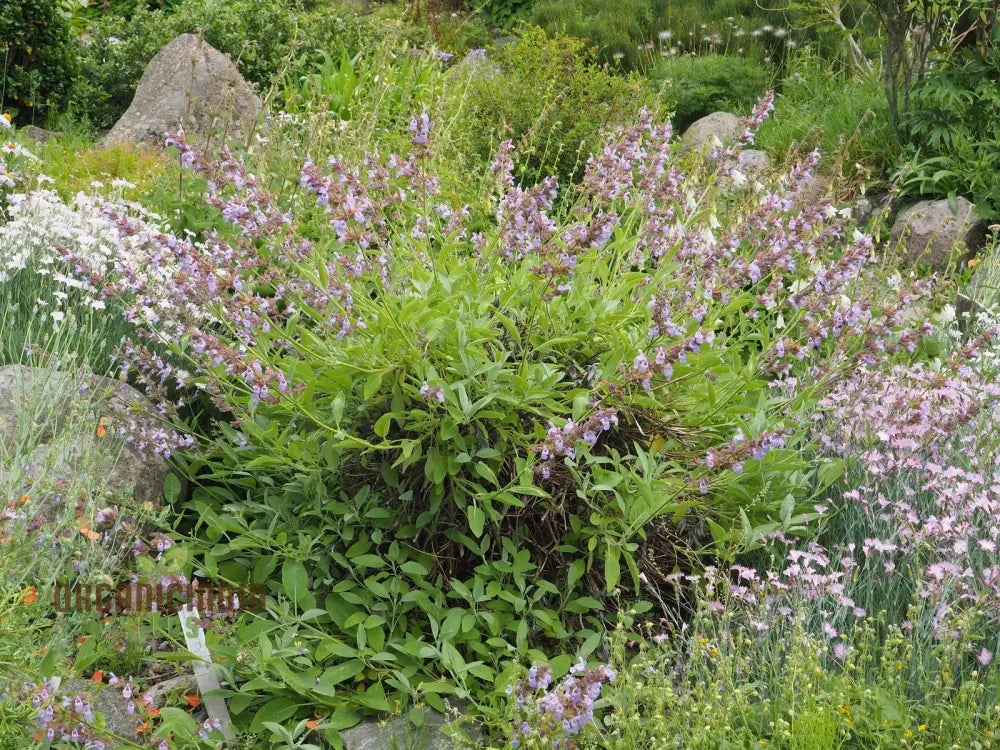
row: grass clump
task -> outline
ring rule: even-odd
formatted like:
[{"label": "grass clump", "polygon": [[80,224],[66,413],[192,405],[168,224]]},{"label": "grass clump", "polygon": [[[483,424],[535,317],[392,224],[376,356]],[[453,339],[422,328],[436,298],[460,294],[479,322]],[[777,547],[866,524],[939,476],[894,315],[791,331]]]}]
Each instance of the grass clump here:
[{"label": "grass clump", "polygon": [[675,126],[682,131],[698,119],[716,111],[728,111],[742,115],[748,113],[758,99],[771,85],[771,74],[756,60],[727,55],[709,54],[666,58],[659,62],[649,74],[653,84],[662,88],[664,101],[673,109]]},{"label": "grass clump", "polygon": [[757,143],[782,160],[794,149],[818,147],[823,153],[836,156],[846,175],[867,178],[885,175],[900,151],[899,142],[888,118],[888,109],[881,81],[875,75],[865,76],[838,73],[830,69],[819,57],[807,50],[802,50],[789,65],[789,74],[783,79],[775,104],[775,116],[761,128]]}]

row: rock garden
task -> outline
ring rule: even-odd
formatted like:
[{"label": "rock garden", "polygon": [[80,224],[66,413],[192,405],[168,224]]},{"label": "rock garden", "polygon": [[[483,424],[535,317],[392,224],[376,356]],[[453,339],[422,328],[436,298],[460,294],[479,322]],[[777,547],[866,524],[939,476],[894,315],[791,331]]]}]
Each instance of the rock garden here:
[{"label": "rock garden", "polygon": [[767,9],[751,0],[259,0],[26,0],[0,9],[0,748],[243,748],[369,750],[750,750],[984,750],[1000,743],[1000,394],[998,2],[806,1]]}]

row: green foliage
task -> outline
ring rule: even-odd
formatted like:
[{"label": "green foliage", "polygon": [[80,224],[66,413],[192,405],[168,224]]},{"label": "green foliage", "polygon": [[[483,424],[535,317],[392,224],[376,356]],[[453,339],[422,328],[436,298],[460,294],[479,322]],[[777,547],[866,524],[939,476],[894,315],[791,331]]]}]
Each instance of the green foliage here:
[{"label": "green foliage", "polygon": [[617,69],[631,70],[639,67],[643,59],[641,47],[656,36],[657,22],[666,5],[665,0],[575,0],[569,3],[562,0],[542,0],[534,6],[529,17],[530,21],[546,30],[550,36],[565,34],[583,39],[590,45],[597,48],[599,61]]},{"label": "green foliage", "polygon": [[494,27],[507,28],[520,16],[524,15],[526,11],[530,11],[535,0],[472,0],[471,5],[476,13],[480,15],[485,22]]},{"label": "green foliage", "polygon": [[0,4],[0,105],[0,111],[7,109],[22,123],[32,122],[63,106],[69,87],[77,72],[77,61],[74,53],[68,19],[59,0],[17,0]]},{"label": "green foliage", "polygon": [[708,54],[704,55],[665,58],[649,73],[653,82],[663,88],[665,100],[673,105],[675,126],[682,131],[697,119],[721,109],[747,116],[757,100],[771,85],[771,74],[756,60],[727,55]]},{"label": "green foliage", "polygon": [[334,7],[305,12],[282,0],[183,0],[170,10],[137,8],[131,16],[105,15],[88,27],[86,36],[77,40],[81,74],[73,87],[72,100],[75,115],[87,119],[96,130],[110,127],[128,106],[147,63],[166,43],[181,33],[202,33],[208,43],[231,57],[248,80],[265,89],[286,74],[296,77],[309,68],[324,53],[339,57],[341,51],[346,50],[353,54],[374,39],[374,34],[363,21]]},{"label": "green foliage", "polygon": [[891,167],[900,149],[899,143],[888,117],[887,106],[881,83],[875,75],[863,76],[833,72],[824,61],[807,48],[800,51],[789,64],[789,73],[782,83],[780,93],[775,100],[775,114],[762,126],[756,142],[761,147],[771,152],[779,159],[785,158],[795,146],[806,148],[818,147],[826,156],[836,158],[844,174],[880,178]]},{"label": "green foliage", "polygon": [[467,60],[455,68],[467,113],[458,137],[469,140],[471,151],[483,161],[487,161],[499,142],[509,138],[517,145],[517,175],[524,183],[531,183],[546,175],[555,174],[563,185],[578,179],[588,156],[598,145],[602,132],[608,127],[631,120],[643,106],[654,106],[655,99],[638,80],[612,75],[598,66],[581,41],[562,35],[551,37],[538,28],[524,28],[516,43],[492,48],[487,61]]},{"label": "green foliage", "polygon": [[904,195],[936,197],[962,195],[972,200],[983,214],[993,218],[1000,216],[1000,176],[996,168],[1000,151],[1000,49],[994,48],[985,56],[972,52],[967,52],[948,62],[913,89],[909,111],[904,121],[905,131],[915,152],[901,171],[901,188]]}]

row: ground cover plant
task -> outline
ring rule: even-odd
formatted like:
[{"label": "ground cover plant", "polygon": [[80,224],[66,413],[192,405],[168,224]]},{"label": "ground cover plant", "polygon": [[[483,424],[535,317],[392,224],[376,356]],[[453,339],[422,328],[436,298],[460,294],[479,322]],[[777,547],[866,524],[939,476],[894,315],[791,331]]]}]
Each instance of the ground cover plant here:
[{"label": "ground cover plant", "polygon": [[[0,411],[0,747],[352,748],[351,728],[384,720],[384,747],[437,747],[442,733],[464,748],[785,748],[789,750],[995,747],[1000,720],[997,697],[997,360],[994,248],[933,276],[905,264],[852,202],[859,191],[890,190],[886,211],[917,197],[968,194],[989,213],[988,118],[949,124],[951,108],[990,109],[989,4],[800,3],[775,10],[741,2],[564,3],[267,3],[252,16],[243,5],[177,2],[53,5],[75,69],[36,109],[5,94],[0,140],[0,385]],[[230,54],[266,102],[266,125],[245,141],[171,131],[163,148],[99,144],[153,53],[178,31],[192,31]],[[124,603],[125,614],[61,610],[53,595],[63,579],[135,585],[208,582],[261,587],[259,608],[201,603],[197,631],[184,632],[172,611]],[[735,142],[722,137],[693,148],[677,136],[691,122],[723,107],[740,116]],[[119,460],[133,450],[170,464],[154,490],[120,489]],[[190,635],[202,634],[222,690],[203,694],[191,681]],[[30,54],[3,75],[13,93],[34,75]],[[225,700],[236,739],[210,711],[212,698]],[[132,386],[143,395],[109,412],[108,400]],[[22,127],[44,117],[63,134]],[[923,55],[927,28],[943,31]],[[900,60],[924,68],[911,81]]]}]

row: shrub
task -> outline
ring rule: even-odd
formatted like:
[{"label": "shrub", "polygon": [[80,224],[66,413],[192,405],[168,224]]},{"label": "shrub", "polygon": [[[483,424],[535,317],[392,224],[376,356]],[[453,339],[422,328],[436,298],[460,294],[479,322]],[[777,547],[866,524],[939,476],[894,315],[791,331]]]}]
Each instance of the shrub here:
[{"label": "shrub", "polygon": [[[597,149],[603,130],[631,120],[643,106],[654,101],[637,80],[620,78],[600,69],[580,41],[561,35],[551,38],[538,28],[525,28],[515,43],[491,49],[487,61],[472,55],[456,68],[457,90],[464,97],[468,115],[462,137],[471,141],[471,149],[485,162],[501,140],[511,138],[518,144],[517,177],[527,185],[547,175],[556,175],[564,185],[582,176],[586,156]],[[485,123],[495,124],[494,128],[482,127]]]},{"label": "shrub", "polygon": [[480,17],[490,26],[504,28],[508,27],[519,17],[531,10],[534,0],[473,0],[469,4]]},{"label": "shrub", "polygon": [[661,621],[645,621],[625,612],[611,640],[609,666],[579,664],[570,680],[596,685],[609,672],[614,678],[600,687],[601,704],[593,705],[597,694],[550,687],[550,673],[562,674],[567,667],[536,665],[528,676],[512,682],[505,720],[506,735],[523,747],[569,747],[635,750],[651,747],[717,748],[782,747],[811,748],[986,747],[1000,727],[995,698],[1000,672],[993,662],[1000,643],[997,532],[1000,511],[994,499],[994,474],[981,468],[995,465],[1000,444],[995,438],[1000,392],[994,384],[996,359],[984,360],[985,352],[996,349],[998,330],[995,326],[984,335],[962,341],[950,355],[929,366],[921,362],[886,369],[863,367],[831,392],[815,430],[826,449],[855,460],[842,490],[821,505],[818,538],[806,542],[777,533],[767,555],[693,576],[675,575],[674,612]]},{"label": "shrub", "polygon": [[264,89],[286,74],[295,78],[321,57],[320,50],[338,58],[344,49],[353,54],[374,38],[374,34],[357,18],[330,7],[306,13],[283,1],[252,2],[248,0],[184,0],[170,10],[137,8],[131,16],[106,15],[92,25],[77,44],[82,73],[74,86],[72,98],[75,115],[88,120],[93,128],[106,129],[113,125],[131,102],[136,87],[147,64],[164,45],[181,33],[201,33],[210,45],[231,56],[246,79]]},{"label": "shrub", "polygon": [[657,29],[656,23],[666,4],[663,0],[575,0],[569,3],[558,0],[543,0],[535,4],[529,17],[532,23],[545,29],[550,36],[562,34],[580,38],[597,49],[597,60],[617,69],[632,70],[638,68],[646,55],[642,51],[644,44],[655,38]]},{"label": "shrub", "polygon": [[[304,702],[329,707],[332,730],[355,722],[362,710],[390,710],[398,700],[414,699],[440,709],[443,695],[482,696],[517,657],[537,658],[541,651],[591,654],[601,642],[602,610],[613,594],[630,603],[642,596],[642,580],[664,587],[666,570],[689,567],[694,547],[723,552],[756,547],[770,531],[800,532],[817,513],[808,499],[838,477],[838,465],[811,461],[797,426],[824,390],[863,361],[906,351],[920,334],[897,328],[898,310],[920,286],[893,292],[857,282],[871,246],[869,238],[846,239],[842,217],[820,204],[792,214],[789,199],[815,167],[815,156],[796,167],[764,197],[731,168],[735,153],[720,154],[727,170],[687,175],[674,163],[668,127],[653,125],[647,114],[593,158],[576,195],[557,212],[553,179],[528,189],[515,187],[509,144],[497,154],[493,202],[497,226],[475,227],[439,193],[427,116],[411,121],[411,152],[349,166],[337,159],[303,166],[291,204],[234,157],[218,162],[177,140],[182,159],[210,181],[209,203],[239,230],[198,244],[127,216],[111,216],[124,236],[141,238],[150,258],[106,280],[137,324],[136,339],[122,355],[150,392],[175,401],[174,390],[192,384],[230,418],[186,467],[197,483],[189,523],[198,543],[198,570],[233,581],[270,581],[269,618],[236,627],[239,650],[219,650],[247,682],[229,704],[255,731]],[[297,228],[303,191],[327,214],[328,227],[309,239]],[[747,140],[768,108],[764,101],[749,124]],[[851,297],[861,289],[878,291],[878,299]]]},{"label": "shrub", "polygon": [[72,45],[70,25],[62,10],[63,3],[58,0],[18,0],[0,5],[0,58],[4,62],[0,69],[0,110],[6,105],[20,122],[32,122],[63,106],[70,85],[77,72],[77,64]]},{"label": "shrub", "polygon": [[756,60],[726,55],[709,54],[666,58],[659,62],[650,74],[651,79],[665,88],[664,98],[674,106],[674,124],[681,131],[698,119],[718,110],[746,113],[771,83],[771,74]]},{"label": "shrub", "polygon": [[925,197],[966,196],[974,202],[981,213],[991,218],[1000,217],[1000,180],[994,167],[1000,154],[1000,49],[992,49],[984,56],[968,50],[945,63],[913,88],[908,112],[903,120],[905,136],[915,152],[903,166],[901,185],[903,194]]}]

